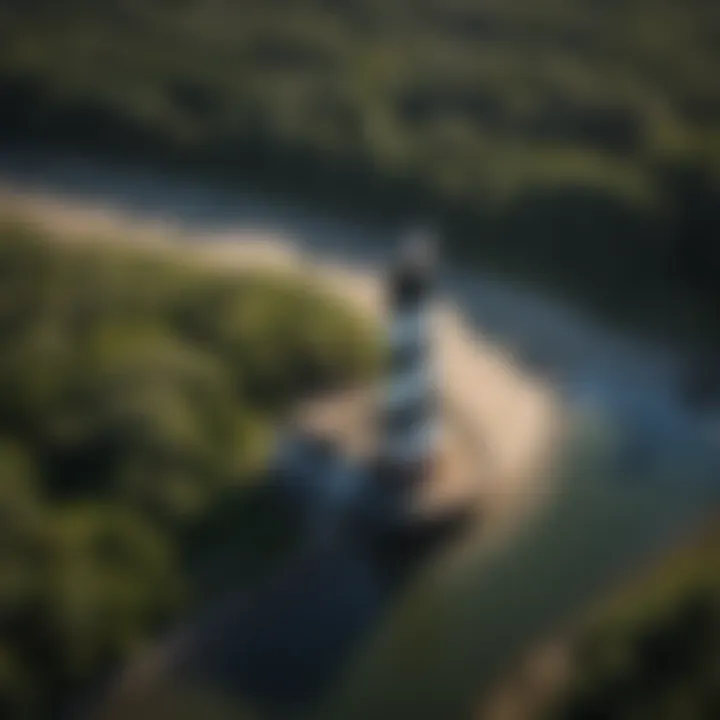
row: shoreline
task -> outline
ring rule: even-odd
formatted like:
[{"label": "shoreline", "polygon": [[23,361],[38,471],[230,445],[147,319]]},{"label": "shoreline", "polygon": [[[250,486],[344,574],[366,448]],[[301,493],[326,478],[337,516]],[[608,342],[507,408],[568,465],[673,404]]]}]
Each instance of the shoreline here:
[{"label": "shoreline", "polygon": [[[535,491],[561,441],[562,430],[562,404],[550,388],[521,372],[494,344],[475,335],[459,310],[444,300],[437,312],[437,344],[441,371],[441,392],[480,441],[490,449],[495,470],[481,481],[480,500],[494,508],[493,514],[515,513],[531,497],[544,495]],[[65,236],[73,241],[106,242],[145,251],[168,253],[183,262],[201,263],[218,271],[271,270],[303,275],[310,283],[318,283],[377,319],[382,313],[382,287],[377,273],[330,258],[316,258],[302,249],[290,236],[246,227],[222,231],[192,228],[155,217],[142,217],[123,208],[91,201],[80,202],[50,193],[41,193],[8,185],[0,178],[0,212],[38,224],[53,236]]]}]

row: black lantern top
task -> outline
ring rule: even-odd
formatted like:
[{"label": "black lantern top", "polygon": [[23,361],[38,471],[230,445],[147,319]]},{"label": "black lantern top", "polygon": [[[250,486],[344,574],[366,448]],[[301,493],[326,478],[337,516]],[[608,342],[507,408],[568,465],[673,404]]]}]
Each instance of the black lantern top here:
[{"label": "black lantern top", "polygon": [[434,282],[436,259],[436,247],[434,235],[429,230],[421,229],[409,233],[402,241],[397,259],[391,268],[390,285],[391,304],[395,307],[401,307],[416,304],[432,293]]}]

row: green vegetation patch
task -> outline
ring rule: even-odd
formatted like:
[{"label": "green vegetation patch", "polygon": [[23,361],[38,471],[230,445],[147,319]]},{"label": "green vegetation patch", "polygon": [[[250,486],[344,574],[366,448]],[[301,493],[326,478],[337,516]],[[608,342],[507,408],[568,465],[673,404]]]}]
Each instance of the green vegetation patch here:
[{"label": "green vegetation patch", "polygon": [[[291,522],[262,495],[262,478],[274,422],[293,401],[318,386],[359,380],[373,369],[374,345],[371,329],[342,305],[298,278],[249,273],[228,273],[189,267],[171,256],[55,239],[33,228],[4,219],[0,221],[0,599],[0,714],[4,717],[44,717],[47,710],[136,651],[200,597],[195,584],[205,581],[197,571],[227,548],[252,554],[252,572],[261,572],[292,539]],[[230,557],[224,561],[236,570],[235,583],[245,580],[249,571]]]},{"label": "green vegetation patch", "polygon": [[720,711],[720,533],[716,527],[674,553],[672,557],[640,579],[633,580],[627,589],[599,607],[584,623],[574,641],[574,671],[571,685],[551,715],[559,720],[589,718],[680,720],[684,718],[712,720]]}]

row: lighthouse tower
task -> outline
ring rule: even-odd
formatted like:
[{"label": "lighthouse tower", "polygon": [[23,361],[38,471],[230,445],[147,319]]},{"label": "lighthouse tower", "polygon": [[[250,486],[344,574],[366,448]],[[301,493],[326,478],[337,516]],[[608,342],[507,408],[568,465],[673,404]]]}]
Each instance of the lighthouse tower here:
[{"label": "lighthouse tower", "polygon": [[397,258],[391,266],[387,287],[388,297],[388,337],[389,353],[384,381],[380,396],[379,439],[377,449],[378,470],[382,481],[410,490],[423,483],[432,471],[437,452],[441,427],[439,416],[435,372],[431,348],[432,301],[436,258],[435,240],[426,232],[416,231],[404,239]]}]

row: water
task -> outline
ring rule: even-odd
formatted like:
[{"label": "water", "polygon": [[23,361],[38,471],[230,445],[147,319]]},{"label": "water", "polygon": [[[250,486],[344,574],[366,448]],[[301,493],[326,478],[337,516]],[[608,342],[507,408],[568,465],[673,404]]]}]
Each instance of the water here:
[{"label": "water", "polygon": [[[596,414],[617,439],[612,448],[619,463],[627,463],[626,471],[645,462],[648,468],[683,462],[687,455],[711,474],[718,466],[717,433],[712,433],[711,422],[690,411],[677,391],[677,373],[683,359],[680,354],[612,334],[592,322],[575,308],[521,290],[502,279],[476,269],[462,269],[445,264],[439,282],[441,294],[460,308],[464,317],[483,336],[495,342],[521,366],[552,383],[559,397],[579,412]],[[215,233],[234,235],[257,229],[286,239],[305,253],[309,260],[375,272],[383,272],[394,247],[398,228],[334,218],[307,209],[286,200],[260,195],[250,190],[214,186],[185,177],[129,166],[110,165],[75,155],[50,154],[23,148],[0,152],[0,184],[125,213],[142,220],[169,222],[201,243],[203,236]]]},{"label": "water", "polygon": [[[386,641],[391,648],[415,638],[447,636],[446,649],[455,642],[467,656],[466,668],[484,667],[487,677],[525,643],[578,608],[609,581],[693,527],[719,505],[720,452],[710,422],[689,410],[675,388],[679,355],[614,335],[594,325],[577,310],[530,294],[495,276],[450,267],[443,269],[440,292],[457,304],[476,330],[495,341],[530,371],[551,381],[559,397],[569,406],[579,443],[595,437],[596,447],[584,460],[593,466],[558,483],[542,503],[536,522],[506,540],[492,557],[485,557],[481,543],[458,568],[447,568],[428,596],[426,613],[414,613],[412,622],[398,622]],[[200,240],[204,233],[232,233],[256,229],[287,237],[313,259],[380,273],[388,258],[396,228],[342,221],[256,194],[199,184],[193,180],[134,168],[110,166],[87,159],[24,152],[0,154],[0,183],[73,201],[113,208],[143,219],[169,221]],[[282,623],[265,635],[257,628],[273,626],[269,607],[246,614],[239,603],[216,613],[213,620],[215,646],[209,638],[197,647],[217,647],[209,666],[232,654],[233,673],[255,652],[259,637],[283,639],[298,629],[298,649],[313,646],[312,629],[327,621],[335,625],[317,659],[332,657],[374,625],[385,597],[368,556],[340,546],[323,559],[288,570],[295,579],[273,596],[283,600]],[[452,702],[452,697],[431,698],[432,672],[453,660],[439,652],[433,664],[419,652],[403,666],[377,664],[356,689],[360,697],[382,697],[383,683],[394,683],[397,677],[416,678],[400,698],[396,716],[428,717],[429,708]],[[288,671],[272,652],[273,642],[268,645],[268,669],[254,679],[259,686]],[[473,609],[456,607],[459,587],[478,600]],[[321,662],[307,664],[309,683],[321,684]],[[360,703],[357,717],[380,717],[375,706]],[[462,697],[462,667],[447,689]],[[479,638],[472,653],[460,640],[469,635]],[[244,632],[244,643],[233,642],[237,632]]]}]

